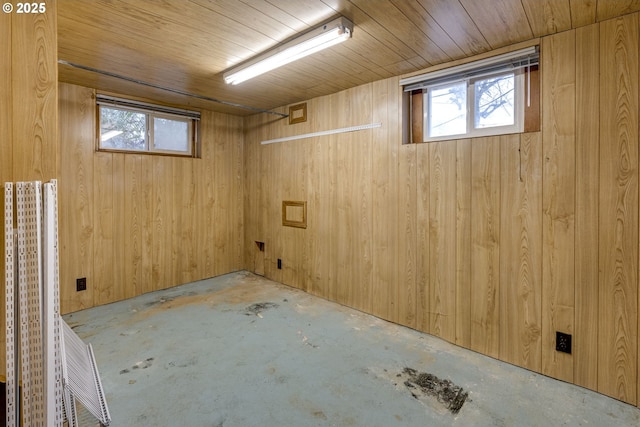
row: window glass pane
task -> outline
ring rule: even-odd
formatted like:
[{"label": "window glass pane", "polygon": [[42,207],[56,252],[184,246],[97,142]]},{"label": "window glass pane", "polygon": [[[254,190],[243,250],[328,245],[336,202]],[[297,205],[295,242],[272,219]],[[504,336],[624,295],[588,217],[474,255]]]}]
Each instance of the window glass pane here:
[{"label": "window glass pane", "polygon": [[101,106],[100,109],[100,148],[132,150],[146,150],[146,114],[132,111]]},{"label": "window glass pane", "polygon": [[189,141],[188,122],[157,117],[154,117],[154,148],[157,150],[165,150],[186,152],[190,152],[189,147]]},{"label": "window glass pane", "polygon": [[474,109],[474,114],[475,128],[482,128],[513,125],[515,120],[514,101],[514,84],[515,78],[514,73],[510,74],[479,80],[474,83],[474,89],[475,93],[474,98],[475,102]]},{"label": "window glass pane", "polygon": [[466,126],[467,120],[466,116],[467,106],[466,96],[467,88],[466,81],[448,86],[429,90],[429,121],[429,137],[435,137],[462,134],[466,133]]}]

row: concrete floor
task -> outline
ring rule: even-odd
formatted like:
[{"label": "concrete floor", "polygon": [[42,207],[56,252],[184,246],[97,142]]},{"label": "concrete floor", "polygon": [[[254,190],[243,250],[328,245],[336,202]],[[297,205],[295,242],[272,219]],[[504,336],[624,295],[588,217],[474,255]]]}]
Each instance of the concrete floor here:
[{"label": "concrete floor", "polygon": [[[243,271],[64,316],[66,321],[87,342],[93,345],[114,426],[207,426],[211,427],[330,426],[640,426],[640,409],[584,389],[524,370],[449,344],[441,340],[338,305]],[[469,395],[457,414],[452,413],[442,400],[405,385],[407,367],[451,381]]]}]

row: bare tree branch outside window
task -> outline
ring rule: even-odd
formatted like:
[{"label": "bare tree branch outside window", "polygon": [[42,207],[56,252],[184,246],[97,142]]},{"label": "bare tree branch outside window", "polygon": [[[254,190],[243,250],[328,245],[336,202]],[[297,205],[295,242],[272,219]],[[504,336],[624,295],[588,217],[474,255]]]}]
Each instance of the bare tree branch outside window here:
[{"label": "bare tree branch outside window", "polygon": [[430,90],[429,121],[429,136],[434,137],[461,134],[467,133],[467,114],[471,112],[473,119],[473,125],[476,129],[489,127],[513,125],[515,121],[515,75],[511,73],[488,78],[476,80],[472,85],[473,95],[473,110],[468,113],[467,100],[469,87],[467,81],[458,82],[451,85]]},{"label": "bare tree branch outside window", "polygon": [[102,140],[102,145],[104,148],[136,150],[144,150],[146,146],[147,123],[146,114],[128,110],[102,107],[100,110],[100,132]]}]

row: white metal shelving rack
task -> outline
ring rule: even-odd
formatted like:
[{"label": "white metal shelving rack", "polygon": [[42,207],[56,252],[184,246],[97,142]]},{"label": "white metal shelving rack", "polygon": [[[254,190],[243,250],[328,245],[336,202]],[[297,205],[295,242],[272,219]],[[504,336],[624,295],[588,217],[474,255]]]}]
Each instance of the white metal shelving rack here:
[{"label": "white metal shelving rack", "polygon": [[69,427],[77,427],[76,398],[105,426],[110,425],[110,417],[91,345],[85,345],[60,316],[57,198],[57,180],[43,184],[39,181],[11,183],[5,183],[5,284],[6,344],[6,427],[62,427],[66,415]]}]

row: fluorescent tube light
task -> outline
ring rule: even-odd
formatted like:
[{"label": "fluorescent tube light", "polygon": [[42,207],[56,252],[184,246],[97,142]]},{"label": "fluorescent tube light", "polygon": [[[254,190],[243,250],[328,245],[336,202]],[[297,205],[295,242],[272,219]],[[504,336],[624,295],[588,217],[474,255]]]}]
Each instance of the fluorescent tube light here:
[{"label": "fluorescent tube light", "polygon": [[225,83],[235,85],[294,61],[344,41],[351,37],[354,24],[343,16],[332,21],[306,33],[276,48],[257,57],[252,60],[229,71],[223,75]]}]

